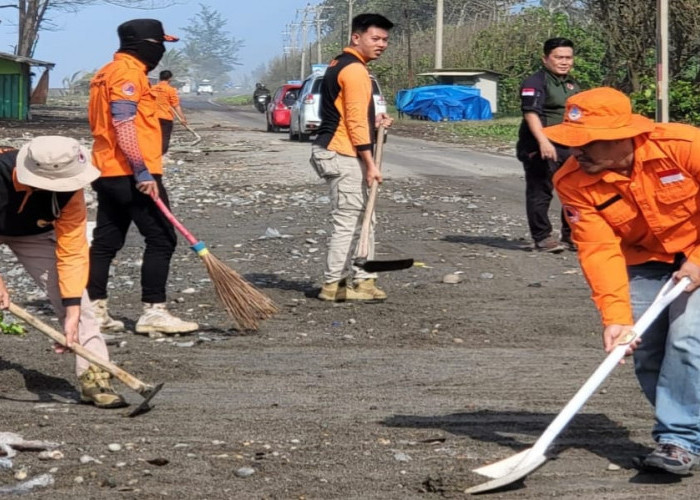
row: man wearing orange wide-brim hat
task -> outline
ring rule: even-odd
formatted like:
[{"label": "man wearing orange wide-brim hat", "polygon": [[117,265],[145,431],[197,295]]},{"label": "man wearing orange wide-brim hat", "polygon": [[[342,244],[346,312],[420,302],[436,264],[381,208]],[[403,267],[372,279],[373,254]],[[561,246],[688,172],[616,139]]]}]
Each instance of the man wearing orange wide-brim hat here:
[{"label": "man wearing orange wide-brim hat", "polygon": [[573,96],[567,100],[564,120],[561,124],[543,129],[549,140],[572,148],[572,156],[555,175],[554,182],[577,246],[579,259],[604,325],[603,338],[605,350],[609,352],[628,334],[634,322],[648,307],[667,280],[688,277],[692,282],[647,331],[629,345],[628,354],[634,353],[635,370],[642,389],[655,409],[655,423],[652,434],[658,446],[651,454],[637,459],[635,464],[646,469],[658,469],[678,475],[687,475],[700,461],[700,296],[695,290],[700,286],[700,129],[688,125],[656,123],[631,111],[630,99],[613,88],[596,88]]}]

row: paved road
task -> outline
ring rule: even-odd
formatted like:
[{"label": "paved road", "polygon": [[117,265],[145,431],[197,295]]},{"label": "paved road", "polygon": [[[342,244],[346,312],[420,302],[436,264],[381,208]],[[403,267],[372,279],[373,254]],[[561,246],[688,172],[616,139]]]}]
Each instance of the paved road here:
[{"label": "paved road", "polygon": [[[519,162],[511,157],[473,151],[465,147],[452,144],[442,144],[416,139],[390,135],[385,149],[383,166],[386,176],[400,178],[425,175],[494,177],[519,179],[522,175],[522,168]],[[253,130],[266,131],[265,116],[252,108],[227,108],[205,98],[185,98],[182,103],[184,107],[219,115],[221,120],[232,122],[237,126]],[[309,145],[302,143],[290,142],[286,131],[281,133],[270,133],[270,139],[288,144],[290,154],[298,153],[302,156],[308,157]]]}]

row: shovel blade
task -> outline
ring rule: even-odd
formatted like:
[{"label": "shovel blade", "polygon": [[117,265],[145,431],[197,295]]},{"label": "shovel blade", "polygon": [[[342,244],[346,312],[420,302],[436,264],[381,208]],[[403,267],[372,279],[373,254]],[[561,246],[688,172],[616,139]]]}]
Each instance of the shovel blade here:
[{"label": "shovel blade", "polygon": [[[505,463],[506,461],[507,465],[499,470],[505,474],[499,477],[492,475],[493,479],[465,490],[465,493],[472,494],[482,493],[499,489],[514,483],[524,478],[529,474],[540,467],[547,461],[547,457],[543,454],[535,456],[521,457],[521,461],[513,466],[510,460],[522,454],[518,454],[510,458],[487,467],[486,468]],[[495,474],[496,468],[489,471]],[[530,448],[523,453],[531,452]],[[475,470],[477,473],[480,469]]]},{"label": "shovel blade", "polygon": [[400,259],[402,260],[380,261],[368,261],[358,266],[363,268],[366,271],[371,273],[378,272],[393,271],[406,269],[412,267],[414,263],[414,259]]},{"label": "shovel blade", "polygon": [[531,452],[532,448],[528,448],[518,453],[500,461],[474,469],[473,472],[491,478],[500,478],[510,473],[524,460],[527,455]]}]

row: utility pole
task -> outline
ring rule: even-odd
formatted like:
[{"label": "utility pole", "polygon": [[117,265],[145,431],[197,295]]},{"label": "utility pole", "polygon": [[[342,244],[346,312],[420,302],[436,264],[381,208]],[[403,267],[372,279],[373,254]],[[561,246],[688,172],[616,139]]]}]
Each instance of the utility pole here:
[{"label": "utility pole", "polygon": [[668,16],[668,0],[657,0],[657,82],[656,95],[657,99],[656,106],[656,121],[661,122],[668,122],[669,118],[668,85],[669,81],[668,70],[668,41],[669,37]]},{"label": "utility pole", "polygon": [[352,29],[353,9],[353,5],[355,0],[347,0],[348,6],[348,34],[347,39],[345,44],[349,43],[350,40],[352,35]]},{"label": "utility pole", "polygon": [[304,81],[304,73],[306,62],[305,55],[306,57],[307,30],[308,31],[309,24],[307,20],[307,17],[311,10],[310,4],[306,4],[308,5],[303,9],[303,18],[301,22],[302,35],[301,46],[301,57],[300,76],[300,80]]},{"label": "utility pole", "polygon": [[443,28],[444,6],[443,0],[437,0],[436,11],[436,19],[435,42],[435,54],[434,69],[442,69],[443,59],[442,47],[443,45]]},{"label": "utility pole", "polygon": [[321,38],[321,23],[327,20],[325,19],[321,19],[321,16],[324,9],[330,9],[334,7],[330,6],[323,6],[319,5],[315,7],[316,38],[317,44],[317,63],[320,64],[323,62],[322,55]]},{"label": "utility pole", "polygon": [[284,64],[284,68],[285,78],[287,78],[289,74],[288,67],[288,58],[287,58],[290,48],[290,37],[291,33],[289,24],[285,27],[285,31],[281,32],[283,39],[283,46]]}]

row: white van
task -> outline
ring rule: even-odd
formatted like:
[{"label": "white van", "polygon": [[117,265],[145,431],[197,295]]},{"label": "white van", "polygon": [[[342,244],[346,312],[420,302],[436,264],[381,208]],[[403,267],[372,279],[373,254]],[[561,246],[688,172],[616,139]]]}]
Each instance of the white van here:
[{"label": "white van", "polygon": [[[313,133],[315,133],[321,124],[320,113],[320,89],[323,78],[323,74],[312,74],[304,80],[298,98],[291,108],[289,132],[289,140],[307,141]],[[386,101],[384,98],[379,85],[375,77],[370,75],[372,83],[374,103],[375,107],[375,114],[386,113]]]}]

